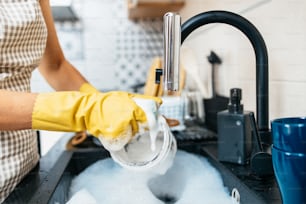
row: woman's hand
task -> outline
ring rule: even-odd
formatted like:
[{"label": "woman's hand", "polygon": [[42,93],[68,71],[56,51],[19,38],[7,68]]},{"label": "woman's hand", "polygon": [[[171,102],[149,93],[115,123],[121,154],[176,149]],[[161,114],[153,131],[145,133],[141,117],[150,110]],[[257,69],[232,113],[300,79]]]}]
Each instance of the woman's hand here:
[{"label": "woman's hand", "polygon": [[69,131],[74,132],[86,130],[93,135],[98,137],[101,136],[112,139],[127,134],[133,135],[138,132],[139,124],[147,121],[145,113],[135,102],[132,98],[143,98],[155,100],[157,104],[161,104],[161,99],[153,97],[136,94],[132,94],[127,92],[113,91],[115,92],[99,93],[101,92],[92,93],[70,92],[60,92],[39,94],[37,97],[32,114],[32,129],[38,129],[60,131]]}]

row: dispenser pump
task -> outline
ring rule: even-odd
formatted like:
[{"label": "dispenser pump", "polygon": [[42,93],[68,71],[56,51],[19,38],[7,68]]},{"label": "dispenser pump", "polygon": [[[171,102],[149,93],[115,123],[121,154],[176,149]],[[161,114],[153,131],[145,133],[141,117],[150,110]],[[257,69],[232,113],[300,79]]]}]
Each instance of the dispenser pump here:
[{"label": "dispenser pump", "polygon": [[218,159],[221,161],[234,163],[242,165],[249,163],[250,156],[252,151],[252,130],[250,124],[250,111],[244,111],[243,105],[241,104],[242,94],[242,90],[239,88],[231,88],[230,91],[230,95],[229,100],[228,109],[217,113],[218,137]]},{"label": "dispenser pump", "polygon": [[240,88],[232,88],[230,91],[230,97],[229,101],[228,108],[229,113],[242,113],[243,111],[243,105],[241,104],[242,92]]}]

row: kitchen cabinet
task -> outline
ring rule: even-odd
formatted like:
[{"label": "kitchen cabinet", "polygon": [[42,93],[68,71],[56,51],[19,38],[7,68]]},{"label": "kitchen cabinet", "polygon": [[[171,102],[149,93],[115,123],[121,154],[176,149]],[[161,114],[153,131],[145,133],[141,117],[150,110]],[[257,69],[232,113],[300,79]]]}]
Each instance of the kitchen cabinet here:
[{"label": "kitchen cabinet", "polygon": [[52,14],[55,21],[62,22],[66,21],[75,22],[79,20],[73,8],[72,7],[72,0],[50,0],[50,4],[52,9]]},{"label": "kitchen cabinet", "polygon": [[128,17],[131,19],[152,18],[159,18],[163,17],[164,14],[171,11],[172,12],[178,12],[185,4],[185,0],[127,0],[128,13]]}]

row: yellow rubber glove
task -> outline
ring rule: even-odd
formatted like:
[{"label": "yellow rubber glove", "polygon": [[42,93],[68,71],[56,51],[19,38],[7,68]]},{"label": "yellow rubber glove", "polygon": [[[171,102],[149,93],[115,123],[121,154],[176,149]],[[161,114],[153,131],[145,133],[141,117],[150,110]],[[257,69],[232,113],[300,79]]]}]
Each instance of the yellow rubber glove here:
[{"label": "yellow rubber glove", "polygon": [[95,93],[99,92],[97,89],[90,84],[88,83],[83,83],[80,88],[79,91],[85,93]]},{"label": "yellow rubber glove", "polygon": [[97,137],[102,137],[106,139],[115,139],[129,135],[133,135],[138,132],[138,124],[146,122],[146,116],[144,112],[133,100],[134,97],[139,98],[154,100],[160,105],[162,100],[159,98],[124,92],[90,93],[71,92],[56,92],[52,93],[44,93],[37,96],[32,115],[32,128],[36,129],[58,131],[66,131],[70,132],[87,130],[88,132]]}]

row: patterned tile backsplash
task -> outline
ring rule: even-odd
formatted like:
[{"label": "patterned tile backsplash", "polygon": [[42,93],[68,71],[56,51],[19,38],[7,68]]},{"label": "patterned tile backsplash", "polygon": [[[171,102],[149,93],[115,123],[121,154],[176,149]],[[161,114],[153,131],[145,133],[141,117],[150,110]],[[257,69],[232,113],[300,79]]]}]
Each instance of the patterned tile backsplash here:
[{"label": "patterned tile backsplash", "polygon": [[[120,0],[93,0],[89,1],[81,0],[74,0],[72,5],[80,20],[79,22],[55,22],[60,43],[67,59],[78,68],[81,73],[95,86],[101,90],[130,90],[130,87],[136,84],[145,82],[147,72],[152,62],[152,58],[163,55],[162,19],[148,19],[133,21],[128,19],[126,1]],[[45,91],[50,89],[38,73],[34,72],[32,81],[33,91]]]},{"label": "patterned tile backsplash", "polygon": [[144,82],[147,72],[148,68],[149,68],[153,58],[158,56],[162,56],[163,47],[162,40],[162,21],[157,19],[153,20],[141,20],[133,22],[129,21],[128,19],[120,20],[121,26],[120,24],[121,29],[116,33],[116,48],[115,71],[115,75],[119,82],[118,89],[124,89],[133,85]]}]

